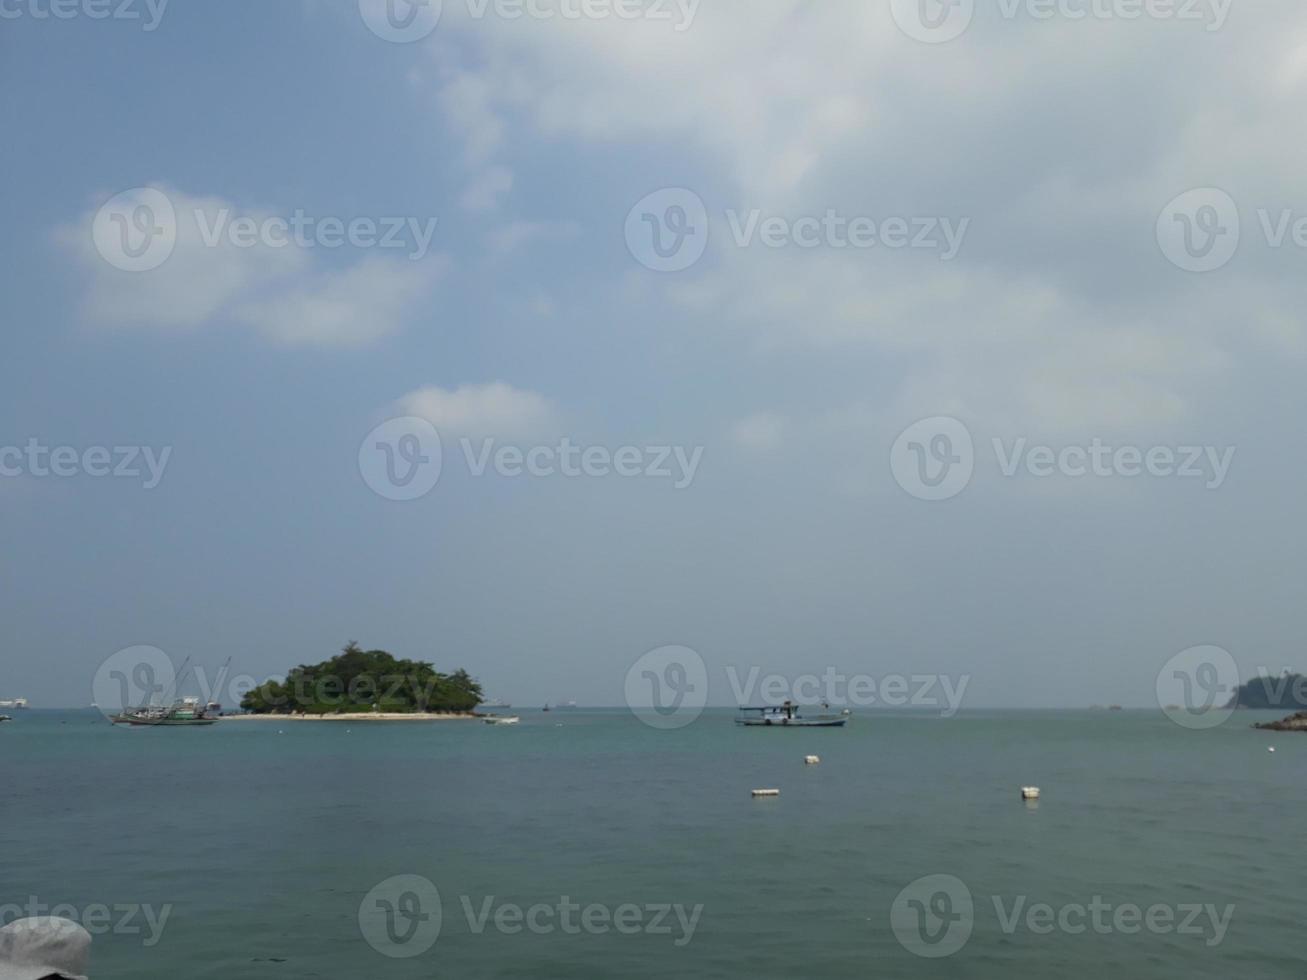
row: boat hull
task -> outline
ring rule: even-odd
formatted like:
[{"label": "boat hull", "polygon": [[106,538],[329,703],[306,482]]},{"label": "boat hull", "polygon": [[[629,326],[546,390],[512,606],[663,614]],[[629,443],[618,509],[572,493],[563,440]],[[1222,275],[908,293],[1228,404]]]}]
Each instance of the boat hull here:
[{"label": "boat hull", "polygon": [[736,724],[742,727],[765,727],[788,728],[824,727],[844,727],[849,719],[844,718],[830,719],[810,719],[792,718],[790,719],[762,719],[736,720]]},{"label": "boat hull", "polygon": [[145,719],[117,716],[112,719],[114,724],[124,724],[136,727],[172,727],[195,726],[206,726],[215,724],[217,720],[212,718],[196,719]]}]

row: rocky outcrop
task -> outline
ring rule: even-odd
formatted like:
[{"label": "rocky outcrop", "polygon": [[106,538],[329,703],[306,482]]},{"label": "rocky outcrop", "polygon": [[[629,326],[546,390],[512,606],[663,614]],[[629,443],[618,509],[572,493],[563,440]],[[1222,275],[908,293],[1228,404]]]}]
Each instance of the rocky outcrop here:
[{"label": "rocky outcrop", "polygon": [[1282,720],[1273,722],[1256,724],[1252,727],[1259,729],[1282,732],[1301,731],[1307,731],[1307,712],[1299,712]]}]

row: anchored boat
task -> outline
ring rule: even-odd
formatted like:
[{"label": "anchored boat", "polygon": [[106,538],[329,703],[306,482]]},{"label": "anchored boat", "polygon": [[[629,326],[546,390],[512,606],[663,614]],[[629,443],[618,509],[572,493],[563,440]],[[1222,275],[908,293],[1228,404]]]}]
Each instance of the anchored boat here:
[{"label": "anchored boat", "polygon": [[218,703],[212,702],[202,706],[198,697],[185,697],[170,706],[149,706],[140,708],[128,709],[112,718],[114,724],[126,724],[134,726],[188,726],[211,725],[217,722],[221,707]]},{"label": "anchored boat", "polygon": [[827,705],[811,714],[804,714],[805,709],[789,700],[778,706],[754,707],[741,707],[735,721],[737,725],[749,727],[844,727],[850,718],[847,711],[840,713],[830,713]]}]

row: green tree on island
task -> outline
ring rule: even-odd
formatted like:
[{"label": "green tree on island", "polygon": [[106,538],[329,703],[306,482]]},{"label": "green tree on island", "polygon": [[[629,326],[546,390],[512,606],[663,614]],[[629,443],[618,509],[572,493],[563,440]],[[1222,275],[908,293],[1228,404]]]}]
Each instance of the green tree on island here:
[{"label": "green tree on island", "polygon": [[257,714],[301,712],[311,714],[382,712],[409,713],[432,712],[469,712],[482,702],[484,696],[480,685],[461,668],[448,675],[438,672],[431,663],[397,659],[384,650],[363,650],[352,640],[340,654],[319,664],[298,666],[289,672],[284,682],[271,680],[250,691],[241,701],[242,709]]},{"label": "green tree on island", "polygon": [[1241,685],[1227,707],[1258,709],[1307,709],[1307,677],[1286,670],[1283,674],[1277,677],[1262,675]]}]

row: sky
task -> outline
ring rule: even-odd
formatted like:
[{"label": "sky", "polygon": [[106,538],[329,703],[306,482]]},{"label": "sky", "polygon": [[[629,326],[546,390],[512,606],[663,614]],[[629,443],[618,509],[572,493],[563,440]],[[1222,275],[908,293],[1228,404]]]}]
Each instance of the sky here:
[{"label": "sky", "polygon": [[1307,77],[1307,12],[1297,0],[978,0],[687,1],[513,0],[223,0],[0,0],[0,152],[6,219],[0,230],[0,308],[6,340],[0,388],[0,697],[28,696],[36,706],[90,704],[96,673],[117,651],[144,645],[260,680],[358,643],[475,674],[489,693],[525,706],[560,700],[621,705],[628,672],[647,652],[682,645],[703,658],[712,704],[734,703],[731,676],[967,677],[966,707],[1150,705],[1165,664],[1199,644],[1228,649],[1241,676],[1305,666],[1301,506],[1307,145],[1299,135]]}]

